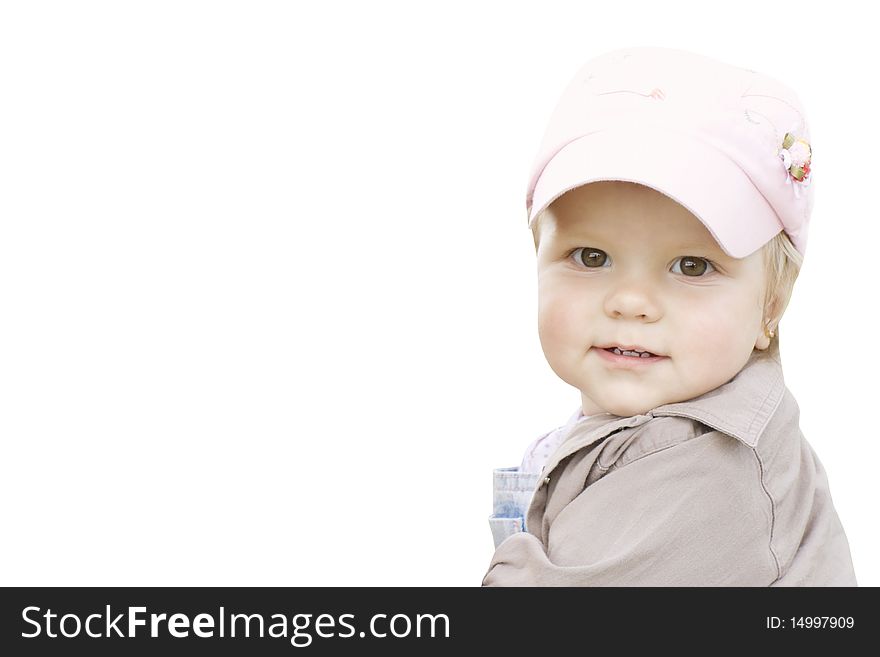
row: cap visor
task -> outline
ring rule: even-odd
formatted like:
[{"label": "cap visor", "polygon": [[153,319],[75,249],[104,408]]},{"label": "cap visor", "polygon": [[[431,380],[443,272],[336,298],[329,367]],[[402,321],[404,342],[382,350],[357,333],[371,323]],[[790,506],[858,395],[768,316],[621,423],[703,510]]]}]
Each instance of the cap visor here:
[{"label": "cap visor", "polygon": [[784,228],[772,207],[737,163],[707,141],[689,133],[669,128],[628,126],[612,128],[580,137],[563,147],[544,168],[537,182],[528,219],[530,226],[537,215],[565,192],[588,183],[606,180],[630,181],[648,186],[662,193],[686,208],[702,222],[727,254],[736,258],[749,256]]}]

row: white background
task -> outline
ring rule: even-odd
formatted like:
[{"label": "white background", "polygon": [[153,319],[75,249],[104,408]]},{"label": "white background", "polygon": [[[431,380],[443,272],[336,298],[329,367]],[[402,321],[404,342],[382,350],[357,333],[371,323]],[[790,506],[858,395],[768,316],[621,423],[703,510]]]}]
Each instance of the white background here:
[{"label": "white background", "polygon": [[825,466],[861,585],[879,585],[877,378],[877,146],[876,25],[857,13],[864,4],[733,3],[443,2],[152,2],[6,2],[0,10],[0,502],[0,584],[11,585],[479,585],[494,550],[489,529],[492,468],[517,464],[531,440],[564,422],[579,404],[579,392],[558,379],[544,360],[537,333],[534,251],[524,205],[529,169],[559,93],[586,60],[611,49],[644,44],[688,49],[776,77],[795,89],[806,108],[813,136],[816,200],[806,263],[781,329],[787,382],[800,404],[803,431]]}]

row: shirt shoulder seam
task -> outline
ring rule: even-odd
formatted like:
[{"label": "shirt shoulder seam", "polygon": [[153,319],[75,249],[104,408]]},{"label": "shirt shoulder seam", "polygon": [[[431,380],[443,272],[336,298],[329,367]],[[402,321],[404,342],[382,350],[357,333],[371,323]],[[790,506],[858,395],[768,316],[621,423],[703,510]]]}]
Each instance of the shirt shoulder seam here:
[{"label": "shirt shoulder seam", "polygon": [[759,480],[761,487],[770,503],[771,519],[770,533],[768,547],[775,564],[777,573],[774,583],[780,579],[782,575],[782,571],[779,558],[773,547],[773,543],[776,521],[776,507],[775,502],[769,490],[766,485],[764,476],[765,470],[763,462],[756,448],[752,447],[751,450],[758,464],[759,472]]}]

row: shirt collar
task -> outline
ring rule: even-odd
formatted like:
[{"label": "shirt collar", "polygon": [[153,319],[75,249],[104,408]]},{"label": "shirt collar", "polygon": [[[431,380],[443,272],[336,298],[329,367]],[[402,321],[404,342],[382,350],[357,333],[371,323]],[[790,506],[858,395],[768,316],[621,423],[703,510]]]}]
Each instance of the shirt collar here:
[{"label": "shirt collar", "polygon": [[696,398],[682,402],[662,405],[648,412],[648,416],[681,416],[693,419],[736,438],[749,446],[754,447],[782,400],[785,390],[781,363],[777,354],[765,354],[755,351],[738,374],[726,383]]}]

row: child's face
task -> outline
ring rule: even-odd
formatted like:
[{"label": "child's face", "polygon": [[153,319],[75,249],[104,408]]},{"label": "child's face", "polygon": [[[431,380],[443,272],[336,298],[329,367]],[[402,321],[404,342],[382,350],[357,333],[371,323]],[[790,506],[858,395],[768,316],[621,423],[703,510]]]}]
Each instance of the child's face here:
[{"label": "child's face", "polygon": [[[650,188],[627,182],[603,181],[575,188],[556,200],[544,218],[538,252],[539,334],[545,357],[558,376],[581,391],[584,414],[607,413],[623,416],[642,414],[660,405],[694,398],[727,382],[743,368],[754,348],[765,349],[770,344],[763,331],[764,266],[761,250],[739,260],[724,253],[698,218],[670,198]],[[601,348],[610,345],[639,347],[661,357],[655,358],[617,357]]]}]

